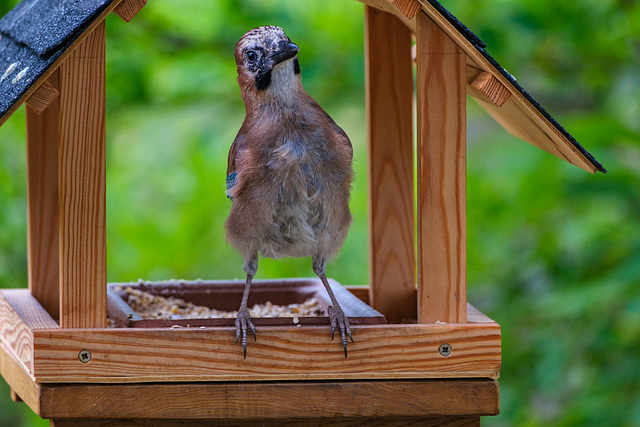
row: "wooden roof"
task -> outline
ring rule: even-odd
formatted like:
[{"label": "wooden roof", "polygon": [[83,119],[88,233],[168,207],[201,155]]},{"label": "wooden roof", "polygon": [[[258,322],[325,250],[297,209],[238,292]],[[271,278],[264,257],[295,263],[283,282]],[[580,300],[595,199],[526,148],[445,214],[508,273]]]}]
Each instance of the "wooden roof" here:
[{"label": "wooden roof", "polygon": [[128,21],[133,17],[124,10],[120,11],[130,0],[57,0],[53,1],[31,0],[24,0],[0,20],[0,126],[45,82],[47,78],[82,39],[113,10]]},{"label": "wooden roof", "polygon": [[[477,99],[480,105],[506,129],[514,135],[552,154],[592,173],[597,171],[606,172],[602,165],[567,132],[485,49],[486,45],[441,5],[435,0],[361,0],[366,4],[397,15],[415,34],[417,13],[426,13],[467,55],[467,93]],[[59,0],[55,2],[47,2],[36,0],[24,0],[0,20],[0,125],[45,82],[47,77],[90,29],[103,20],[110,12],[125,3],[121,0]]]},{"label": "wooden roof", "polygon": [[594,173],[598,171],[606,173],[605,168],[586,150],[516,81],[515,77],[509,73],[487,52],[485,43],[458,20],[436,0],[360,0],[368,5],[394,14],[406,24],[415,35],[416,29],[416,13],[426,13],[467,55],[467,94],[473,96],[484,109],[510,133],[564,160],[590,172]]}]

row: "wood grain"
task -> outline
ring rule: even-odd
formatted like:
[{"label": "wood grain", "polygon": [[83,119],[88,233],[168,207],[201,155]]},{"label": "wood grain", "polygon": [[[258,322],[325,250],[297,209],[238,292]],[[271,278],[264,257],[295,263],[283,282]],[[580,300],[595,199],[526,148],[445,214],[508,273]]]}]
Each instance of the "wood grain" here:
[{"label": "wood grain", "polygon": [[[249,342],[247,359],[243,359],[241,348],[234,344],[236,331],[232,327],[157,329],[66,329],[34,331],[34,377],[38,383],[71,382],[123,382],[285,380],[425,378],[463,378],[478,377],[497,378],[500,367],[500,327],[495,324],[448,324],[444,325],[401,325],[357,326],[352,328],[355,343],[349,343],[349,353],[346,359],[338,341],[330,341],[329,326],[281,327],[260,327],[257,342]],[[443,342],[453,346],[453,354],[445,359],[437,351]],[[77,356],[81,350],[89,350],[93,356],[89,363],[80,363]]]},{"label": "wood grain", "polygon": [[[243,360],[241,348],[234,344],[234,328],[167,328],[147,329],[129,328],[89,329],[61,329],[26,289],[0,291],[1,339],[6,350],[19,355],[18,360],[26,359],[33,366],[27,369],[39,383],[86,382],[94,383],[107,382],[112,383],[180,381],[219,381],[256,380],[434,378],[478,377],[498,378],[500,366],[500,326],[480,313],[473,316],[480,322],[465,324],[357,326],[353,328],[355,343],[349,343],[349,357],[345,360],[339,342],[329,340],[329,326],[281,327],[259,327],[257,342],[250,342],[247,360]],[[439,355],[438,348],[444,342],[453,347],[453,354],[446,358]],[[82,350],[89,350],[93,356],[89,363],[80,363],[78,353]]]},{"label": "wood grain", "polygon": [[96,419],[80,420],[76,419],[56,420],[51,420],[50,427],[98,427],[102,426],[135,427],[254,427],[324,427],[328,425],[344,427],[375,427],[379,426],[394,427],[408,427],[412,426],[431,427],[439,426],[454,427],[480,427],[480,417],[472,416],[470,417],[419,417],[347,418],[294,419],[290,418],[271,420],[243,420],[239,421],[226,419],[222,420],[206,420],[144,419],[126,420],[120,419],[114,420]]},{"label": "wood grain", "polygon": [[116,14],[124,20],[130,22],[136,15],[146,4],[148,0],[124,0],[115,8],[114,13]]},{"label": "wood grain", "polygon": [[12,352],[3,341],[0,345],[0,372],[3,378],[15,394],[35,412],[39,413],[40,397],[40,388],[35,383],[22,363],[16,360]]},{"label": "wood grain", "polygon": [[415,380],[316,382],[252,382],[226,383],[95,385],[42,385],[41,410],[40,415],[46,418],[124,418],[238,420],[317,419],[404,417],[464,416],[495,415],[498,411],[498,384],[492,380]]},{"label": "wood grain", "polygon": [[[50,103],[47,108],[40,113],[28,108],[26,112],[27,196],[27,215],[29,288],[32,294],[52,317],[59,317],[59,237],[58,180],[59,99],[58,95]],[[56,70],[45,83],[58,93],[59,83],[59,72]]]},{"label": "wood grain", "polygon": [[391,0],[395,7],[406,16],[410,19],[414,17],[421,8],[420,3],[416,0]]},{"label": "wood grain", "polygon": [[417,16],[417,49],[418,189],[418,322],[423,323],[445,322],[462,323],[467,321],[466,282],[466,96],[465,91],[466,57],[457,45],[422,11]]},{"label": "wood grain", "polygon": [[0,291],[0,338],[4,347],[11,351],[19,362],[24,365],[27,372],[32,372],[33,364],[33,330],[45,328],[45,329],[58,328],[57,324],[35,299],[27,289],[6,289]]},{"label": "wood grain", "polygon": [[26,102],[31,109],[38,114],[41,114],[49,105],[52,101],[58,97],[59,93],[55,87],[47,81],[46,81],[39,86],[39,87],[30,97]]},{"label": "wood grain", "polygon": [[374,8],[381,11],[389,13],[393,15],[399,20],[413,33],[415,33],[415,15],[410,18],[405,14],[399,10],[397,6],[389,0],[358,0],[364,3],[368,7]]},{"label": "wood grain", "polygon": [[106,327],[106,275],[105,196],[106,192],[105,169],[105,27],[103,22],[78,46],[60,67],[60,130],[59,163],[60,249],[60,276],[61,298],[60,323],[63,328]]},{"label": "wood grain", "polygon": [[498,79],[490,73],[483,71],[471,81],[470,86],[471,86],[481,92],[489,102],[493,103],[495,106],[500,107],[508,100],[511,95],[510,91],[500,83]]},{"label": "wood grain", "polygon": [[372,306],[383,314],[390,323],[400,323],[403,319],[416,317],[415,280],[416,261],[415,256],[413,156],[413,131],[412,126],[413,104],[413,76],[411,58],[411,33],[395,16],[367,6],[365,10],[366,70],[366,99],[368,142],[368,154],[369,230],[370,242],[369,273],[371,286]]}]

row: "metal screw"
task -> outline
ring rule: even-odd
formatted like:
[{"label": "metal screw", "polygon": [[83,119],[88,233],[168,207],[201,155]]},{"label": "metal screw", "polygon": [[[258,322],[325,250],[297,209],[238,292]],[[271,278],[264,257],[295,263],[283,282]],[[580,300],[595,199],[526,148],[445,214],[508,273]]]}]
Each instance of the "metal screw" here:
[{"label": "metal screw", "polygon": [[83,363],[87,363],[91,360],[92,356],[91,352],[90,352],[87,350],[81,350],[78,355],[78,359]]},{"label": "metal screw", "polygon": [[447,357],[451,355],[452,353],[452,349],[451,345],[445,343],[445,344],[440,345],[439,349],[438,350],[440,355],[444,357]]}]

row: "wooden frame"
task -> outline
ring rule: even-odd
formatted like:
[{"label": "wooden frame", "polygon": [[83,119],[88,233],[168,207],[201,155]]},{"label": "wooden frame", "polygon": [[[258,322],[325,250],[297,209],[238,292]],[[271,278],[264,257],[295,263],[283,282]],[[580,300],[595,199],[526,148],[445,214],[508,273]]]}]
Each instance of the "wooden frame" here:
[{"label": "wooden frame", "polygon": [[[105,16],[113,11],[129,22],[147,1],[143,0],[115,0],[26,95],[29,223],[29,290],[0,290],[0,369],[15,393],[42,416],[54,419],[53,425],[78,424],[80,418],[144,418],[150,423],[161,418],[201,420],[210,418],[247,421],[289,418],[310,419],[405,417],[448,417],[450,425],[475,425],[481,416],[498,413],[498,379],[501,362],[500,326],[466,303],[466,92],[499,110],[519,107],[519,98],[451,31],[450,24],[437,19],[429,4],[412,0],[366,0],[366,98],[369,172],[370,286],[353,291],[389,319],[386,325],[353,325],[354,339],[346,359],[339,344],[328,339],[327,326],[262,326],[246,360],[234,342],[235,331],[233,327],[106,328],[107,306],[105,216]],[[151,406],[121,402],[143,391],[152,399],[177,393],[175,404],[167,405],[165,397]],[[413,144],[414,81],[411,53],[412,33],[416,41],[417,153]],[[253,412],[241,404],[248,395],[255,405],[273,405],[271,412]],[[369,403],[336,409],[349,396]],[[277,391],[293,396],[274,406],[270,396]],[[315,398],[314,412],[298,402],[297,392],[307,401]],[[417,159],[418,186],[414,190],[414,155]],[[100,396],[103,406],[89,405],[90,397]],[[179,397],[186,390],[195,398],[195,403]],[[390,393],[403,402],[385,403]],[[215,396],[225,392],[225,407]],[[319,404],[324,401],[337,402],[327,407]],[[365,382],[369,390],[358,393]],[[533,127],[544,127],[534,120]]]},{"label": "wooden frame", "polygon": [[[1,335],[3,348],[24,364],[24,369],[36,383],[113,383],[124,382],[289,380],[435,378],[498,378],[501,361],[500,326],[472,308],[472,322],[465,324],[421,325],[368,325],[354,326],[358,340],[350,346],[348,359],[344,357],[338,345],[327,338],[327,326],[288,327],[261,327],[260,340],[252,345],[251,356],[244,361],[234,342],[235,328],[165,328],[149,329],[127,328],[73,329],[61,328],[35,300],[27,290],[0,290]],[[83,363],[79,358],[80,351],[90,351],[90,363]],[[450,356],[441,356],[439,349],[444,343],[452,349]]]}]

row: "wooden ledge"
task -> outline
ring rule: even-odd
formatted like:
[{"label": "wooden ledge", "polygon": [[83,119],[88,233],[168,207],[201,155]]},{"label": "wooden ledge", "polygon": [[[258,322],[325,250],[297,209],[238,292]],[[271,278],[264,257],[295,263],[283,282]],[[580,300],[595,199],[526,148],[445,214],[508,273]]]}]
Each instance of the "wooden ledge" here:
[{"label": "wooden ledge", "polygon": [[486,379],[333,381],[218,382],[198,383],[106,384],[35,384],[4,348],[0,351],[1,373],[14,391],[41,417],[57,419],[81,419],[86,418],[109,419],[194,419],[255,420],[341,418],[357,418],[467,416],[496,415],[499,411],[499,388],[496,380]]},{"label": "wooden ledge", "polygon": [[[260,381],[370,380],[458,378],[498,378],[501,362],[500,326],[479,313],[471,317],[479,321],[462,324],[422,324],[360,325],[352,327],[355,343],[349,343],[349,356],[345,359],[340,342],[330,339],[329,326],[264,326],[259,329],[257,342],[249,341],[247,359],[243,359],[241,347],[234,344],[236,330],[231,327],[132,328],[62,329],[47,314],[27,290],[0,290],[0,337],[3,346],[37,384],[66,383],[134,383]],[[453,350],[446,358],[438,350],[444,343]],[[85,350],[91,354],[91,360],[85,363],[78,356]]]}]

